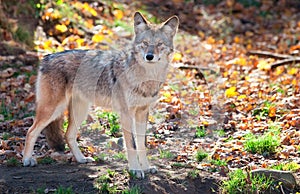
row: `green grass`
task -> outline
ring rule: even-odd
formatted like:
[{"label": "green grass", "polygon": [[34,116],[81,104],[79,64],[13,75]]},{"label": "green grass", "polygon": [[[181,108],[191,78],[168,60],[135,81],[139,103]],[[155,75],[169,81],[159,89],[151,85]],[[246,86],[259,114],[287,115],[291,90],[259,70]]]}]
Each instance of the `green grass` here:
[{"label": "green grass", "polygon": [[201,150],[199,150],[198,152],[197,150],[195,157],[197,162],[201,162],[202,161],[206,158],[208,157],[208,153],[205,152]]},{"label": "green grass", "polygon": [[7,107],[4,101],[5,100],[2,100],[1,103],[0,110],[0,114],[4,116],[4,121],[8,120],[12,120],[13,118],[13,116],[10,111],[8,105]]},{"label": "green grass", "polygon": [[162,159],[169,159],[174,158],[174,154],[167,150],[163,150],[159,149],[160,157]]},{"label": "green grass", "polygon": [[222,193],[236,194],[245,193],[269,193],[273,189],[274,183],[272,179],[264,176],[252,176],[250,172],[246,173],[243,170],[239,169],[237,170],[229,173],[229,179],[222,182],[221,187]]},{"label": "green grass", "polygon": [[244,146],[245,150],[254,154],[256,153],[260,154],[267,155],[275,153],[277,148],[280,144],[280,140],[278,134],[277,134],[270,132],[260,136],[254,135],[252,133],[247,135],[245,138],[246,138],[246,143],[245,141]]},{"label": "green grass", "polygon": [[5,132],[2,134],[2,139],[5,140],[7,140],[11,137],[13,136],[9,133]]},{"label": "green grass", "polygon": [[116,193],[117,191],[117,186],[114,184],[109,184],[112,183],[112,180],[116,174],[116,172],[109,169],[108,169],[106,174],[103,175],[99,177],[96,181],[95,185],[96,187],[99,191],[99,193]]},{"label": "green grass", "polygon": [[113,156],[115,158],[113,159],[125,161],[127,160],[126,154],[122,152],[120,152],[118,153]]},{"label": "green grass", "polygon": [[139,194],[143,193],[142,189],[138,186],[136,185],[134,186],[129,189],[122,191],[122,194]]},{"label": "green grass", "polygon": [[119,118],[117,114],[113,112],[101,112],[103,113],[98,113],[97,116],[102,119],[106,122],[101,125],[106,129],[109,129],[108,134],[115,137],[119,135],[120,131],[120,129]]},{"label": "green grass", "polygon": [[289,171],[296,172],[300,169],[300,165],[297,163],[293,161],[286,163],[282,163],[275,165],[274,165],[269,168],[277,170]]},{"label": "green grass", "polygon": [[200,171],[196,169],[194,169],[188,172],[188,177],[192,179],[196,179],[199,175]]},{"label": "green grass", "polygon": [[39,164],[52,164],[56,162],[55,160],[50,157],[45,157],[39,160],[38,161]]},{"label": "green grass", "polygon": [[203,127],[196,127],[195,137],[198,138],[205,137],[207,134],[205,128],[206,127],[201,126]]},{"label": "green grass", "polygon": [[8,159],[6,163],[7,166],[9,167],[13,167],[20,166],[21,162],[20,164],[19,160],[14,157],[13,157],[9,159]]},{"label": "green grass", "polygon": [[73,190],[71,186],[66,188],[62,186],[59,186],[55,192],[55,194],[71,194],[75,193]]},{"label": "green grass", "polygon": [[227,164],[227,161],[219,159],[215,160],[213,159],[209,162],[212,164],[219,167],[224,166],[228,165]]}]

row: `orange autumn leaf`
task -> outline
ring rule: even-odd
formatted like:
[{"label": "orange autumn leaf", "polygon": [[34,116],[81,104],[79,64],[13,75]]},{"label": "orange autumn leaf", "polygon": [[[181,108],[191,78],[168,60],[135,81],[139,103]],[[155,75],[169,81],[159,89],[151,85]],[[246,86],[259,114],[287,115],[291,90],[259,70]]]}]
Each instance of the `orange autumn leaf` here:
[{"label": "orange autumn leaf", "polygon": [[269,115],[268,113],[269,117],[275,117],[276,115],[276,107],[273,107],[273,106],[269,108]]}]

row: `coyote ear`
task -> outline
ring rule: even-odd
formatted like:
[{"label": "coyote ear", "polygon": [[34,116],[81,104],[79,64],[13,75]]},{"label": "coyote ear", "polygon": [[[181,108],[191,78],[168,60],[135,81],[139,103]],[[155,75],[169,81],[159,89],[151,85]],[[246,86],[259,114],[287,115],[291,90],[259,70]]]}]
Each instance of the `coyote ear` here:
[{"label": "coyote ear", "polygon": [[163,26],[161,28],[164,32],[172,36],[172,37],[175,36],[176,33],[179,25],[179,19],[178,17],[174,15],[174,16],[171,17],[163,23]]},{"label": "coyote ear", "polygon": [[137,34],[143,31],[148,28],[148,22],[140,12],[136,12],[134,16],[134,28],[135,34]]}]

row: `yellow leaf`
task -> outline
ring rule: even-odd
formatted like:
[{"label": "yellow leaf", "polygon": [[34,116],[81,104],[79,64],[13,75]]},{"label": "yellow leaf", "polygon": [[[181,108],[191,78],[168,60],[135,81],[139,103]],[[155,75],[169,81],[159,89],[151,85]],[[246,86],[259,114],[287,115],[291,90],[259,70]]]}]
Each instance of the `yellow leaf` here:
[{"label": "yellow leaf", "polygon": [[180,53],[175,53],[173,57],[173,61],[177,61],[177,62],[181,60],[182,58],[182,54]]},{"label": "yellow leaf", "polygon": [[84,39],[80,38],[79,37],[76,41],[78,46],[79,47],[83,46],[85,41]]},{"label": "yellow leaf", "polygon": [[241,57],[235,62],[239,65],[245,66],[247,63],[246,59],[242,57]]},{"label": "yellow leaf", "polygon": [[261,70],[270,70],[271,66],[268,62],[264,60],[260,60],[258,63],[257,67]]},{"label": "yellow leaf", "polygon": [[225,96],[228,98],[234,97],[238,95],[240,93],[236,92],[236,87],[233,86],[233,87],[228,88],[225,92]]},{"label": "yellow leaf", "polygon": [[151,115],[148,116],[148,121],[154,123],[155,122],[155,118]]},{"label": "yellow leaf", "polygon": [[104,37],[104,35],[100,34],[96,34],[92,37],[92,41],[96,43],[98,43],[102,41],[103,41]]},{"label": "yellow leaf", "polygon": [[226,52],[227,50],[226,46],[223,46],[221,50],[223,51],[221,52]]},{"label": "yellow leaf", "polygon": [[66,32],[68,29],[66,26],[67,25],[61,24],[57,24],[55,27],[55,29],[62,33]]},{"label": "yellow leaf", "polygon": [[170,103],[172,100],[172,96],[170,92],[168,91],[167,91],[163,93],[163,97],[162,101],[168,103]]},{"label": "yellow leaf", "polygon": [[298,72],[298,68],[292,68],[288,70],[288,74],[293,75],[297,74]]},{"label": "yellow leaf", "polygon": [[44,42],[43,47],[45,50],[46,50],[52,47],[52,41],[50,40],[48,40]]},{"label": "yellow leaf", "polygon": [[85,10],[91,14],[91,15],[96,16],[97,16],[97,14],[96,10],[91,7],[90,6],[86,1],[83,6],[84,10]]},{"label": "yellow leaf", "polygon": [[118,9],[116,10],[114,10],[113,13],[117,20],[119,20],[123,18],[123,15],[124,17],[123,11],[122,11]]},{"label": "yellow leaf", "polygon": [[243,99],[247,97],[246,95],[241,95],[239,96],[238,96],[237,100],[239,100]]}]

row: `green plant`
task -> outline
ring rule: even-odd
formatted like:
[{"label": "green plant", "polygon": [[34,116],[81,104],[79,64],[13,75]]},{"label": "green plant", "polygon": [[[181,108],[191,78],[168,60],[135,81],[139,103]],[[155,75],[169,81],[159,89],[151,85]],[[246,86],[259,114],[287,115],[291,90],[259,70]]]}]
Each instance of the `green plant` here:
[{"label": "green plant", "polygon": [[188,172],[188,177],[192,179],[194,179],[198,177],[199,175],[199,170],[195,169],[192,170]]},{"label": "green plant", "polygon": [[197,161],[200,162],[206,158],[207,158],[208,155],[209,154],[201,150],[199,150],[197,151],[195,156]]},{"label": "green plant", "polygon": [[222,167],[220,166],[226,166],[227,165],[227,161],[219,159],[215,160],[214,159],[210,161],[211,163],[212,164],[216,166]]},{"label": "green plant", "polygon": [[72,189],[72,187],[71,186],[66,188],[62,186],[59,186],[55,192],[55,194],[71,194],[75,193]]},{"label": "green plant", "polygon": [[122,191],[122,194],[139,194],[143,193],[141,188],[138,186],[136,185],[127,190]]},{"label": "green plant", "polygon": [[162,159],[169,159],[174,158],[174,154],[167,150],[163,150],[159,149],[160,157]]},{"label": "green plant", "polygon": [[15,167],[20,165],[20,164],[19,160],[14,157],[13,157],[9,159],[8,159],[6,163],[7,166],[11,167]]},{"label": "green plant", "polygon": [[109,169],[107,171],[107,174],[105,174],[99,177],[96,181],[95,186],[99,189],[99,193],[116,193],[117,191],[117,186],[114,184],[109,184],[113,182],[112,180],[116,174],[116,172]]},{"label": "green plant", "polygon": [[39,164],[50,164],[55,163],[55,160],[53,158],[49,157],[45,157],[39,160],[38,161]]},{"label": "green plant", "polygon": [[222,193],[238,194],[241,193],[264,193],[268,191],[274,190],[273,186],[274,184],[273,180],[271,178],[263,176],[252,176],[251,172],[244,173],[244,171],[240,169],[237,170],[229,173],[229,179],[224,181],[221,185]]},{"label": "green plant", "polygon": [[206,131],[204,126],[200,127],[196,127],[196,129],[195,136],[198,138],[207,136],[206,135]]},{"label": "green plant", "polygon": [[261,136],[256,136],[252,134],[248,134],[246,137],[246,141],[244,144],[245,150],[248,151],[252,153],[264,154],[270,154],[275,153],[277,148],[280,144],[279,136],[273,133],[267,133]]},{"label": "green plant", "polygon": [[16,40],[24,43],[30,46],[33,46],[33,40],[31,36],[30,35],[29,31],[19,26],[16,31],[13,35]]},{"label": "green plant", "polygon": [[264,101],[264,104],[263,102],[262,107],[254,109],[252,115],[256,117],[257,120],[261,120],[263,118],[267,118],[265,117],[269,116],[270,112],[276,105],[268,101]]},{"label": "green plant", "polygon": [[10,133],[4,132],[2,135],[2,139],[4,140],[8,140],[12,135]]},{"label": "green plant", "polygon": [[279,170],[290,171],[295,172],[300,169],[300,165],[297,163],[293,161],[291,162],[285,163],[281,163],[277,165],[274,165],[269,168]]},{"label": "green plant", "polygon": [[126,161],[127,160],[126,155],[125,153],[120,152],[116,154],[113,156],[113,157],[118,160]]},{"label": "green plant", "polygon": [[103,123],[103,125],[102,125],[105,129],[109,129],[109,135],[116,136],[120,133],[120,125],[118,120],[119,118],[117,114],[112,112],[103,112],[99,114],[98,113],[98,117],[107,121],[107,123]]},{"label": "green plant", "polygon": [[0,109],[0,114],[4,116],[4,120],[9,120],[13,119],[13,116],[10,112],[9,107],[6,106],[4,99],[2,99]]}]

